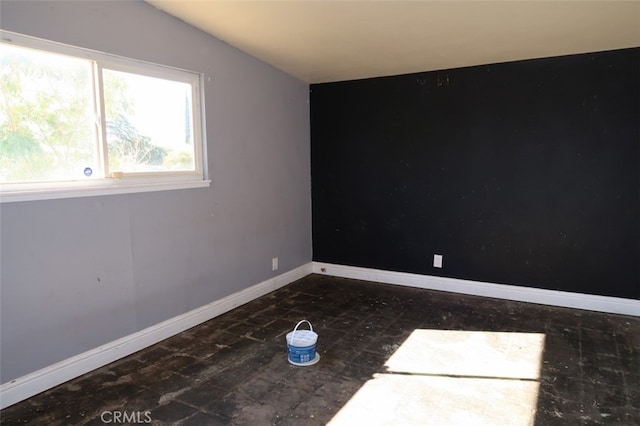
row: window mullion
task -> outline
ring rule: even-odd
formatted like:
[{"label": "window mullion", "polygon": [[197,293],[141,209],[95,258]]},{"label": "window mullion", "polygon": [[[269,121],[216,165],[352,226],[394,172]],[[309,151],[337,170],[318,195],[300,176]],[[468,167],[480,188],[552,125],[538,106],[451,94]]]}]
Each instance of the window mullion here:
[{"label": "window mullion", "polygon": [[102,66],[96,61],[94,64],[94,71],[93,75],[94,79],[94,84],[96,120],[97,143],[98,155],[100,163],[101,171],[103,177],[109,177],[109,164],[107,142],[107,135],[106,116],[104,96],[104,88],[102,74]]}]

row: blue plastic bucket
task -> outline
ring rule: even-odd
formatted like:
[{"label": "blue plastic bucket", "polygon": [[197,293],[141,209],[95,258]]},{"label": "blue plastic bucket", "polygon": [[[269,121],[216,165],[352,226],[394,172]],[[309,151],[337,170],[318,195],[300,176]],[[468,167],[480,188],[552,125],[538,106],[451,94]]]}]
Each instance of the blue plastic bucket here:
[{"label": "blue plastic bucket", "polygon": [[[306,320],[301,320],[295,327],[292,332],[290,332],[286,335],[286,339],[288,348],[288,359],[291,364],[302,366],[315,364],[319,360],[319,356],[316,352],[318,334],[313,331],[313,328],[310,322]],[[310,330],[298,330],[298,327],[304,322],[308,323]]]}]

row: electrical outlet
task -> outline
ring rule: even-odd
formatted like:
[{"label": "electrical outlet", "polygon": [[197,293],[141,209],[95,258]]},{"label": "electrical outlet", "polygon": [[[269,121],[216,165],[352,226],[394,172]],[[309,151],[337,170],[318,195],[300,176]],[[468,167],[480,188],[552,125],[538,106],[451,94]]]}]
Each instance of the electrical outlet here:
[{"label": "electrical outlet", "polygon": [[443,266],[443,256],[438,254],[434,254],[433,261],[433,266],[437,268],[442,268]]},{"label": "electrical outlet", "polygon": [[278,270],[278,257],[274,257],[273,259],[272,257],[272,271],[274,271]]}]

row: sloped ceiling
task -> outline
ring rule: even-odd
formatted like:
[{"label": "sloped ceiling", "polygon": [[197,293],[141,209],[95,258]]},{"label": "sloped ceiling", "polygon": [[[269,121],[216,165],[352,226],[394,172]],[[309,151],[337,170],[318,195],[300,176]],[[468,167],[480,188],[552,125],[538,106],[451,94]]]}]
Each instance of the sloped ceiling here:
[{"label": "sloped ceiling", "polygon": [[640,46],[640,1],[318,1],[268,1],[164,0],[145,0],[150,4],[308,83],[328,82],[452,68],[458,67]]}]

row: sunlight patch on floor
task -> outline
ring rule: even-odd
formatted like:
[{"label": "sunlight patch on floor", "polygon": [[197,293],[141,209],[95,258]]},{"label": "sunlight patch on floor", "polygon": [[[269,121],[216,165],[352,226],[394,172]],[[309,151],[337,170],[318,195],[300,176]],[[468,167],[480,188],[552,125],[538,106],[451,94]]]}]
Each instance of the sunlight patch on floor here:
[{"label": "sunlight patch on floor", "polygon": [[532,333],[523,333],[419,329],[414,331],[385,364],[387,372],[377,374],[361,388],[331,421],[330,425],[364,424],[375,425],[399,424],[408,425],[428,424],[449,425],[471,424],[476,425],[486,425],[507,424],[515,426],[528,426],[534,424],[538,393],[540,369],[544,347],[544,334]]}]

